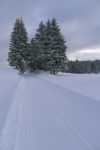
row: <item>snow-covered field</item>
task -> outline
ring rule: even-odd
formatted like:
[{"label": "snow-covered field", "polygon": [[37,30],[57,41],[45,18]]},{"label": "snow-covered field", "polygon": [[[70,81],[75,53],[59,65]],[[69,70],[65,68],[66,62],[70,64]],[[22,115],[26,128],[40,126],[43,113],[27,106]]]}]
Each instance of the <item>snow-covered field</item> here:
[{"label": "snow-covered field", "polygon": [[19,76],[15,70],[7,69],[1,69],[0,72],[0,150],[100,150],[100,74],[94,75],[93,74],[89,75],[63,74],[56,75],[56,76],[48,74],[43,73],[39,75],[27,76]]}]

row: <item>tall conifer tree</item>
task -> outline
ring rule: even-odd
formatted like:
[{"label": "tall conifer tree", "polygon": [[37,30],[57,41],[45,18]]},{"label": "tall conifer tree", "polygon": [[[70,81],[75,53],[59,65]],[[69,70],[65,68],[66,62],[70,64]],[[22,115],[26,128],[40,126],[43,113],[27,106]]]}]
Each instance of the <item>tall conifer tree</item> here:
[{"label": "tall conifer tree", "polygon": [[8,57],[9,65],[12,66],[20,71],[20,73],[24,73],[26,69],[26,61],[28,53],[28,39],[26,30],[22,19],[16,19],[16,21],[14,25],[13,32],[11,34],[11,38],[10,42],[9,49]]},{"label": "tall conifer tree", "polygon": [[56,72],[60,71],[64,71],[66,66],[67,57],[66,56],[66,51],[67,47],[66,47],[64,38],[60,31],[60,29],[57,23],[56,19],[52,19],[52,21],[49,21],[49,19],[46,25],[46,31],[47,39],[46,37],[47,43],[47,62],[48,70],[52,72],[51,73],[55,74]]},{"label": "tall conifer tree", "polygon": [[44,57],[45,45],[45,26],[42,21],[41,21],[37,30],[37,32],[35,36],[35,40],[37,44],[38,53],[37,51],[38,55],[38,67],[39,69],[43,69],[44,71],[45,66],[44,68],[45,64],[45,57],[44,59],[45,55]]},{"label": "tall conifer tree", "polygon": [[30,43],[30,47],[28,59],[27,64],[29,72],[31,73],[37,70],[39,70],[39,59],[38,48],[38,44],[35,38],[32,38],[31,42]]}]

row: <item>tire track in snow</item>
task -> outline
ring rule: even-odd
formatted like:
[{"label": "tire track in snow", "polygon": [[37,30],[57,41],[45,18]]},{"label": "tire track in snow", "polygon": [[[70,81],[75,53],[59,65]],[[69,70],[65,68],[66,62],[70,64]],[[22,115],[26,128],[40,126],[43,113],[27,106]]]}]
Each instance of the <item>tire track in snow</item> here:
[{"label": "tire track in snow", "polygon": [[[11,106],[13,99],[14,96],[18,86],[20,82],[21,78],[19,78],[15,81],[11,80],[13,81],[11,81],[12,83],[10,86],[8,82],[7,84],[7,88],[6,86],[5,91],[4,88],[1,92],[0,90],[1,93],[0,94],[0,116],[2,123],[0,125],[0,135],[1,133],[1,132],[5,123],[8,113],[9,109]],[[4,82],[6,82],[5,80]]]},{"label": "tire track in snow", "polygon": [[[70,131],[72,130],[69,130],[69,128],[66,128],[66,126],[68,127],[70,125],[67,125],[67,123],[66,124],[62,117],[60,113],[60,116],[57,111],[56,111],[54,106],[52,104],[48,103],[48,101],[47,97],[44,97],[44,93],[40,94],[42,90],[39,90],[39,86],[40,88],[41,86],[42,85],[35,80],[34,84],[36,85],[37,82],[37,85],[36,87],[32,84],[33,83],[28,81],[29,84],[31,85],[33,86],[31,86],[38,99],[39,102],[40,100],[40,104],[42,100],[42,102],[45,107],[45,108],[49,108],[48,111],[49,112],[50,110],[51,117],[54,118],[53,121],[55,118],[55,123],[56,121],[58,125],[59,123],[59,128],[61,132],[62,132],[65,137],[69,135],[71,138],[72,136],[71,140],[73,144],[74,142],[77,143],[78,150],[84,150],[85,149],[86,150],[86,148],[83,147],[82,149],[82,147],[77,140],[75,136],[73,140],[73,135]],[[37,87],[38,89],[35,88]],[[51,101],[51,96],[50,99]],[[65,138],[66,139],[69,137]],[[67,142],[66,145],[67,147]],[[66,129],[65,131],[65,127]],[[44,127],[45,129],[45,126]]]},{"label": "tire track in snow", "polygon": [[16,137],[18,128],[19,118],[21,110],[22,97],[23,87],[23,80],[22,78],[16,90],[15,94],[13,98],[13,101],[8,113],[8,116],[3,129],[0,137],[0,150],[14,150],[15,145],[16,141]]},{"label": "tire track in snow", "polygon": [[[77,140],[79,141],[81,140],[84,144],[83,143],[84,148],[81,149],[83,149],[94,150],[94,146],[90,144],[93,143],[93,141],[90,143],[86,137],[84,137],[80,131],[78,126],[75,121],[71,118],[70,114],[66,111],[67,112],[65,115],[61,107],[61,105],[60,107],[57,103],[57,107],[55,102],[54,104],[54,99],[56,99],[55,94],[54,96],[54,93],[52,97],[50,94],[46,97],[43,93],[39,95],[39,97],[40,97],[43,102],[44,100],[44,104],[48,103],[48,104],[56,114],[56,116],[60,118],[61,119],[61,123],[62,121],[68,128],[71,132],[70,133],[74,135],[76,138],[77,136]],[[43,90],[44,88],[44,93],[46,90],[50,91],[48,90],[54,90],[49,88],[49,86],[48,87],[49,89],[48,88],[47,90],[47,86],[45,82],[45,81],[50,84],[47,85],[54,85],[53,86],[57,87],[56,86],[56,84],[51,82],[44,79],[39,76],[37,79],[37,83],[39,86],[38,90],[37,88],[37,95],[38,93],[38,92],[41,93],[41,91],[43,92],[42,88]],[[73,94],[77,95],[79,94],[72,92],[74,91],[71,91]],[[57,85],[59,88],[60,86],[61,85]],[[68,91],[70,91],[69,88]],[[82,146],[81,143],[80,146]],[[66,133],[67,135],[67,130]],[[61,88],[63,88],[62,86]],[[40,87],[41,89],[39,89]],[[36,92],[36,89],[35,90]],[[58,92],[59,94],[59,91]],[[40,92],[39,91],[40,90]]]}]

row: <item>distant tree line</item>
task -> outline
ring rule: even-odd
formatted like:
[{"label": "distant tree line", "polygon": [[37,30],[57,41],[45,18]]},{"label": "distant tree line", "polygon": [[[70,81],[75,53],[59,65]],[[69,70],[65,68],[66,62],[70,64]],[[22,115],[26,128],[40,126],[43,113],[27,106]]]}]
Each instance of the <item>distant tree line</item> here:
[{"label": "distant tree line", "polygon": [[70,59],[67,63],[67,68],[66,72],[73,73],[80,73],[78,74],[85,73],[99,73],[100,71],[100,60],[96,60],[92,61],[88,60],[89,61],[81,61],[75,60],[77,61],[70,61]]},{"label": "distant tree line", "polygon": [[19,70],[19,71],[22,75],[25,71],[29,71],[31,73],[32,73],[39,70],[43,70],[51,72],[52,74],[56,74],[59,71],[65,71],[66,67],[67,58],[66,55],[66,48],[67,50],[66,42],[60,30],[60,28],[58,24],[57,23],[56,19],[53,18],[52,20],[48,20],[45,24],[42,22],[41,21],[36,32],[35,36],[29,41],[28,36],[24,23],[22,19],[16,19],[11,36],[9,48],[8,59],[9,65]]}]

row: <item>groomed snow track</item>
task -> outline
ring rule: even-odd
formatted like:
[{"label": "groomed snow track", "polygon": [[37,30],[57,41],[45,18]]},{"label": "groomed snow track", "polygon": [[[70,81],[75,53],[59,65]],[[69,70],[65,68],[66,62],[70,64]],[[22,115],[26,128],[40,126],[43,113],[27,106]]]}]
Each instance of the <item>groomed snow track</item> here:
[{"label": "groomed snow track", "polygon": [[[0,93],[0,136],[0,150],[99,150],[100,148],[100,101],[97,100],[85,95],[79,93],[74,90],[68,88],[68,87],[61,84],[57,84],[53,79],[49,79],[49,76],[41,75],[26,76],[22,77],[18,76],[16,72],[9,71],[0,71],[0,85],[5,85],[5,86],[2,90],[2,86],[0,88],[1,92]],[[61,80],[62,76],[59,76],[60,81]],[[67,77],[65,76],[65,82]]]}]

